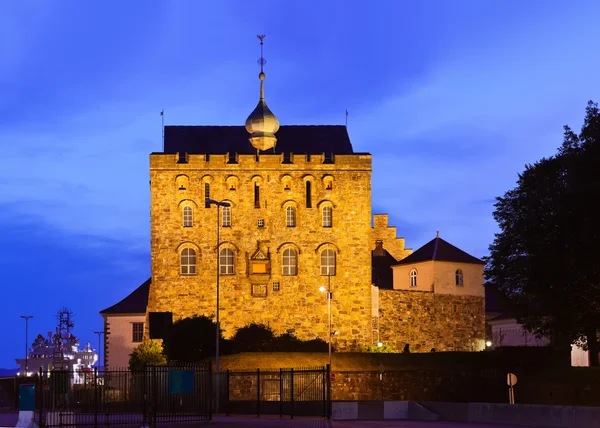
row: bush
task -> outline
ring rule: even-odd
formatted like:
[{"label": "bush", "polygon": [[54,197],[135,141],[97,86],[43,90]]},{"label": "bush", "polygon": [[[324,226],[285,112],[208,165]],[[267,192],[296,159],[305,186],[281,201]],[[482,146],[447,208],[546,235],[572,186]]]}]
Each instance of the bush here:
[{"label": "bush", "polygon": [[166,364],[166,359],[163,353],[162,345],[154,340],[146,340],[136,347],[130,355],[129,366],[130,371],[135,372],[143,371],[144,367],[148,365],[162,365]]},{"label": "bush", "polygon": [[390,344],[385,343],[381,345],[383,346],[374,345],[370,345],[364,349],[365,352],[376,353],[398,353],[398,351],[394,349]]}]

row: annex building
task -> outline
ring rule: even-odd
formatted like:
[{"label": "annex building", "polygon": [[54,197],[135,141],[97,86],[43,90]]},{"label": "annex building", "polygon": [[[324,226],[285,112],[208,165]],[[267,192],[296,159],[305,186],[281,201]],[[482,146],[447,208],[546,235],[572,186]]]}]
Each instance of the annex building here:
[{"label": "annex building", "polygon": [[[105,365],[111,367],[126,366],[129,353],[148,334],[147,321],[150,312],[172,312],[173,320],[196,315],[215,316],[217,275],[220,283],[220,323],[226,337],[232,336],[236,329],[252,322],[268,325],[278,334],[289,332],[301,339],[328,338],[327,293],[320,292],[321,285],[332,290],[332,329],[336,331],[334,346],[340,351],[357,351],[382,341],[401,351],[408,343],[412,352],[456,350],[480,351],[484,346],[485,332],[483,262],[438,237],[413,252],[388,224],[388,214],[371,215],[372,154],[354,152],[345,126],[281,126],[265,102],[264,73],[260,70],[260,99],[243,126],[165,126],[163,152],[150,153],[151,278],[117,304],[100,312],[105,321]],[[207,201],[224,202],[221,207]]]}]

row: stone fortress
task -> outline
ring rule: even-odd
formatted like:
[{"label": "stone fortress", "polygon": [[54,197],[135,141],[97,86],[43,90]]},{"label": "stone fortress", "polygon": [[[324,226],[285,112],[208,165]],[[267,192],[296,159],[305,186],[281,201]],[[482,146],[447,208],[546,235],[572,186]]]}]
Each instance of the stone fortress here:
[{"label": "stone fortress", "polygon": [[[340,351],[357,351],[381,342],[401,351],[407,343],[413,352],[462,350],[478,351],[484,348],[485,331],[483,262],[437,237],[416,251],[405,248],[405,242],[388,223],[387,214],[371,216],[372,154],[354,152],[345,126],[281,126],[265,102],[265,76],[261,66],[259,103],[242,126],[165,126],[164,131],[164,151],[150,154],[151,228],[152,277],[137,290],[116,305],[101,312],[105,318],[107,364],[111,365],[111,318],[120,316],[119,308],[146,306],[146,315],[151,312],[172,312],[174,320],[195,315],[215,316],[217,273],[220,286],[220,323],[227,338],[238,328],[253,322],[269,325],[277,335],[287,332],[305,340],[317,337],[327,340],[328,326],[327,293],[320,292],[320,286],[331,287],[333,344]],[[226,202],[229,206],[210,205],[206,200]]]}]

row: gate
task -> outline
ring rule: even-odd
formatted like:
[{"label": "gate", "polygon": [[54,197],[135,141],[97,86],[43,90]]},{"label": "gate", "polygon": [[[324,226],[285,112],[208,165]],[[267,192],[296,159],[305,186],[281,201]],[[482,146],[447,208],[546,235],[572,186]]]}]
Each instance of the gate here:
[{"label": "gate", "polygon": [[281,369],[277,371],[261,370],[250,372],[232,372],[228,371],[221,374],[225,376],[225,381],[220,384],[225,384],[224,394],[219,394],[224,398],[223,406],[220,410],[228,414],[254,414],[258,416],[262,414],[286,416],[315,416],[330,417],[330,391],[329,370],[326,366],[322,367],[297,369]]},{"label": "gate", "polygon": [[211,419],[211,411],[210,404],[211,396],[210,365],[194,366],[148,366],[144,371],[136,372],[125,370],[116,370],[80,372],[66,371],[39,371],[36,420],[41,427],[94,426],[154,426],[173,422],[194,421],[202,421]]}]

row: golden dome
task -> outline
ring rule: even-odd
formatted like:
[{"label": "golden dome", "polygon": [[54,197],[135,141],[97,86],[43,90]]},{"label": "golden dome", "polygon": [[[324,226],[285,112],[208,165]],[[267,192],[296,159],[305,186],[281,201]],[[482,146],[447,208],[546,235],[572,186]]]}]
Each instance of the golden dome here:
[{"label": "golden dome", "polygon": [[266,103],[264,97],[264,81],[265,75],[262,71],[259,75],[260,83],[260,98],[256,107],[248,117],[245,123],[246,130],[251,134],[249,140],[256,149],[264,151],[274,147],[277,140],[274,134],[279,130],[279,122],[275,115],[271,112]]}]

